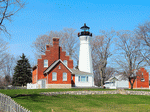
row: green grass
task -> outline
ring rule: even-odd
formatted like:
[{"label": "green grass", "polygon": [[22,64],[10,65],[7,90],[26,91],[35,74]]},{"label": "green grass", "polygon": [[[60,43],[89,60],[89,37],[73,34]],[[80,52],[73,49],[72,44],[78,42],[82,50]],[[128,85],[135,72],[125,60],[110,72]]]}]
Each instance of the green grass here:
[{"label": "green grass", "polygon": [[106,89],[92,88],[94,89],[88,88],[72,88],[70,89],[23,89],[9,90],[0,90],[0,92],[9,96],[12,97],[16,96],[18,94],[38,94],[42,92],[53,92],[68,91],[110,91],[110,89]]},{"label": "green grass", "polygon": [[[104,90],[102,89],[39,89],[35,90],[0,90],[0,92],[1,92],[10,96],[18,103],[25,107],[26,108],[34,112],[51,112],[52,108],[54,112],[100,112],[146,112],[150,112],[150,96],[130,95],[122,95],[118,94],[114,95],[70,95],[63,95],[47,96],[39,95],[40,92],[44,92],[61,91],[66,91],[85,90]],[[18,94],[30,94],[30,96],[23,96]]]}]

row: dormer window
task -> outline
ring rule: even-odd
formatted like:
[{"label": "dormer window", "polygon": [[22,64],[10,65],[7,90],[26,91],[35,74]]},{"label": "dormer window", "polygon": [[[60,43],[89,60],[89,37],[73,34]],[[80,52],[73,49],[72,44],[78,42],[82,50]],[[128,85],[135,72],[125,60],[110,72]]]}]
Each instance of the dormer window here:
[{"label": "dormer window", "polygon": [[48,67],[48,60],[44,60],[44,67]]},{"label": "dormer window", "polygon": [[67,67],[68,65],[67,60],[64,60],[63,62]]}]

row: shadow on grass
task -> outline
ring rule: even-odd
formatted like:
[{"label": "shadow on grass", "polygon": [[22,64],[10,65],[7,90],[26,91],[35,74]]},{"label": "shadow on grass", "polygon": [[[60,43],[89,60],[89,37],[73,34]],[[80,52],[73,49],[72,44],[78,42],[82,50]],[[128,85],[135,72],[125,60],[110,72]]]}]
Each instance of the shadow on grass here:
[{"label": "shadow on grass", "polygon": [[[10,98],[19,99],[21,99],[23,101],[24,100],[25,101],[26,100],[36,102],[46,102],[44,101],[49,99],[49,98],[48,99],[45,95],[35,94],[37,93],[33,94],[17,94],[14,96]],[[62,98],[58,95],[54,95],[50,96],[47,97],[52,97],[50,99],[52,98],[53,99],[54,98],[58,98],[56,99]]]},{"label": "shadow on grass", "polygon": [[29,98],[33,100],[34,101],[38,100],[39,96],[43,96],[39,94],[17,94],[14,96],[10,98],[14,98],[21,99],[19,98],[24,99],[29,99]]}]

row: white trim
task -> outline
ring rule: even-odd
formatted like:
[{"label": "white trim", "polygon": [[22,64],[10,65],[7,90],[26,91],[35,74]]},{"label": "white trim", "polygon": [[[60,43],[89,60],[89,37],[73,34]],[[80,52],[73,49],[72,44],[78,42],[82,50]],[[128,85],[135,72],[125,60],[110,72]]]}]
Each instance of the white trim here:
[{"label": "white trim", "polygon": [[55,61],[52,65],[48,67],[48,69],[44,71],[44,74],[51,70],[59,61],[72,73],[73,73],[63,62],[60,58],[59,60]]}]

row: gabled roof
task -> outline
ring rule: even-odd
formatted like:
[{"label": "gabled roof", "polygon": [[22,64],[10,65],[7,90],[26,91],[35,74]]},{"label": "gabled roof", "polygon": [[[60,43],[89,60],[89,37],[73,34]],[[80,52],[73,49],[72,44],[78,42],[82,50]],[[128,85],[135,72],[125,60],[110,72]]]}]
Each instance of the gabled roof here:
[{"label": "gabled roof", "polygon": [[60,59],[56,61],[47,68],[44,72],[45,75],[47,73],[54,68],[56,64],[58,64],[60,61],[72,74],[72,71],[65,65],[61,59]]},{"label": "gabled roof", "polygon": [[128,80],[126,78],[125,79],[123,75],[118,75],[110,77],[107,81],[104,82],[110,82],[114,79],[118,81],[124,80]]},{"label": "gabled roof", "polygon": [[110,78],[109,77],[108,81],[112,81],[113,79],[118,80],[120,80],[115,76]]},{"label": "gabled roof", "polygon": [[94,75],[91,73],[80,71],[77,69],[72,69],[71,68],[72,74],[79,75]]}]

